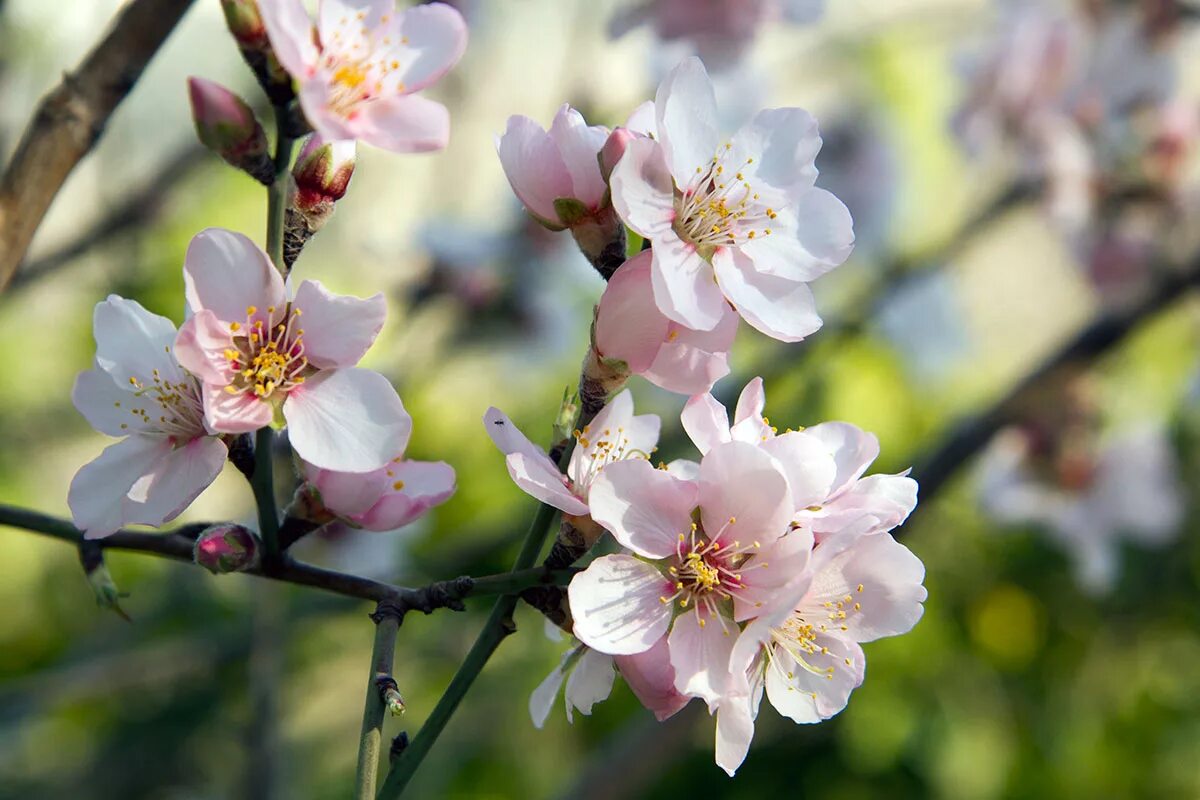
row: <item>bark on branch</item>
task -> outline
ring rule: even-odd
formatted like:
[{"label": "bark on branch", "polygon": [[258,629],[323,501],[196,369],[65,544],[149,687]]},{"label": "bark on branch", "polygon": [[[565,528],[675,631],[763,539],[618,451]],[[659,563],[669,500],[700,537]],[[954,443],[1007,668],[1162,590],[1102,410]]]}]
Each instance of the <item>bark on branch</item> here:
[{"label": "bark on branch", "polygon": [[62,185],[77,163],[89,152],[102,133],[109,117],[134,85],[154,54],[190,6],[193,0],[132,0],[120,13],[109,31],[73,72],[66,74],[60,84],[42,99],[26,129],[0,181],[0,293],[5,288],[23,258],[36,231]]}]

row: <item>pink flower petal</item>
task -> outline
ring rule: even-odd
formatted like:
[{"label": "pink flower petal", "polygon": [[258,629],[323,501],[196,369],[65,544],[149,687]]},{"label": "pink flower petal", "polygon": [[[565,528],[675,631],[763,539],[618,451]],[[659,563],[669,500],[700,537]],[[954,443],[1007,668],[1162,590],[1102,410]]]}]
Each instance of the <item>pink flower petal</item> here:
[{"label": "pink flower petal", "polygon": [[674,323],[670,324],[666,342],[660,349],[651,367],[643,373],[643,377],[660,387],[678,393],[692,395],[709,391],[715,382],[730,372],[728,356],[737,333],[738,315],[728,304],[724,304],[722,318],[711,331],[696,331]]},{"label": "pink flower petal", "polygon": [[134,396],[117,384],[109,374],[98,368],[80,372],[76,378],[71,395],[73,404],[93,428],[110,436],[123,437],[129,434],[146,431],[148,427],[140,415],[132,414],[131,410],[138,404],[129,402]]},{"label": "pink flower petal", "polygon": [[[793,586],[798,576],[804,576],[810,562],[814,546],[813,534],[805,529],[797,529],[789,532],[772,543],[761,548],[742,572],[743,587],[734,598],[734,619],[740,623],[767,614],[777,613],[777,607],[780,602],[790,602],[792,609],[800,599],[794,595]],[[805,576],[805,586],[809,582]]]},{"label": "pink flower petal", "polygon": [[688,328],[705,331],[713,330],[721,321],[725,312],[725,297],[714,279],[713,267],[699,255],[695,246],[682,241],[673,231],[667,230],[654,239],[651,275],[654,297],[660,310],[670,319]]},{"label": "pink flower petal", "polygon": [[511,478],[522,490],[544,503],[552,506],[568,514],[579,516],[588,514],[589,505],[577,497],[566,487],[564,476],[544,453],[536,457],[520,451],[506,455],[506,464]]},{"label": "pink flower petal", "polygon": [[726,691],[729,675],[729,662],[737,628],[731,621],[721,620],[701,608],[697,607],[676,617],[668,638],[671,664],[675,674],[675,687],[681,694],[698,696],[713,708]]},{"label": "pink flower petal", "polygon": [[638,459],[618,462],[607,466],[591,485],[589,500],[592,518],[611,533],[622,545],[647,558],[666,558],[675,552],[679,537],[691,529],[691,513],[696,506],[696,484],[679,479],[665,471],[656,469],[647,461]]},{"label": "pink flower petal", "polygon": [[672,584],[654,567],[631,556],[611,555],[598,558],[584,571],[573,578],[568,588],[568,593],[576,637],[592,648],[613,655],[626,655],[644,652],[649,649],[666,634],[672,615],[671,605],[659,599],[673,595]]},{"label": "pink flower petal", "polygon": [[415,53],[415,57],[404,70],[402,77],[407,92],[419,91],[434,83],[459,62],[466,49],[468,34],[466,23],[458,10],[444,3],[428,3],[404,9],[399,18],[399,34],[405,41],[403,45],[406,54]]},{"label": "pink flower petal", "polygon": [[756,377],[745,385],[740,394],[735,408],[734,423],[740,423],[748,419],[761,420],[765,406],[765,394],[762,377]]},{"label": "pink flower petal", "polygon": [[799,510],[821,505],[829,495],[836,477],[837,467],[825,444],[806,432],[789,432],[762,442],[762,448],[776,459],[786,473],[791,491],[795,509]]},{"label": "pink flower petal", "polygon": [[570,175],[572,190],[567,196],[578,199],[591,210],[597,210],[603,202],[608,186],[601,173],[598,156],[609,134],[607,128],[600,126],[588,126],[580,113],[565,103],[554,118],[549,133],[557,148]]},{"label": "pink flower petal", "polygon": [[716,99],[712,84],[700,59],[691,57],[684,60],[670,72],[659,86],[655,100],[659,139],[663,145],[667,165],[679,186],[685,186],[695,177],[696,168],[708,166],[717,151],[719,140]]},{"label": "pink flower petal", "polygon": [[456,477],[454,469],[444,462],[403,461],[394,464],[388,469],[392,474],[387,479],[382,497],[366,512],[352,519],[367,530],[386,531],[397,529],[409,524],[425,514],[429,509],[441,504],[452,496],[456,488]]},{"label": "pink flower petal", "polygon": [[654,140],[646,138],[632,140],[610,176],[613,208],[628,226],[643,236],[655,238],[669,231],[676,215],[674,204],[674,184],[665,160],[662,146]]},{"label": "pink flower petal", "polygon": [[600,299],[595,323],[595,341],[601,355],[608,358],[617,358],[625,361],[634,374],[644,373],[653,364],[666,340],[669,322],[656,305],[651,285],[651,252],[643,251],[622,265],[611,277]]},{"label": "pink flower petal", "polygon": [[585,715],[590,715],[595,704],[608,698],[611,692],[615,677],[613,657],[591,649],[585,649],[567,678],[564,694],[568,722],[573,723],[573,708]]},{"label": "pink flower petal", "polygon": [[273,50],[283,67],[295,77],[304,78],[310,69],[317,62],[319,55],[314,39],[313,23],[300,0],[259,0],[258,6]]},{"label": "pink flower petal", "polygon": [[221,385],[203,384],[201,390],[205,413],[205,422],[210,430],[220,433],[249,433],[272,423],[274,412],[271,404],[247,392],[229,393]]},{"label": "pink flower petal", "polygon": [[[802,602],[801,608],[816,614],[827,609],[825,602],[832,603],[847,614],[841,622],[848,629],[841,634],[857,642],[868,642],[882,637],[898,635],[911,630],[923,614],[923,605],[928,593],[922,584],[925,574],[924,565],[914,554],[887,533],[862,537],[819,569],[809,593]],[[853,606],[845,607],[844,598],[848,595],[853,598]]]},{"label": "pink flower petal", "polygon": [[727,412],[724,406],[709,393],[695,395],[687,401],[680,417],[683,428],[702,455],[706,454],[714,447],[722,443],[731,441]]},{"label": "pink flower petal", "polygon": [[420,95],[409,95],[378,98],[362,105],[357,117],[346,126],[355,133],[354,137],[382,149],[397,153],[417,153],[441,150],[447,145],[449,137],[449,113],[444,105]]},{"label": "pink flower petal", "polygon": [[395,453],[405,450],[412,427],[412,421],[391,384],[378,372],[357,368],[345,368],[319,372],[304,384],[291,390],[283,405],[283,413],[288,425],[290,442],[301,458],[321,468],[352,472],[369,472],[387,464]]},{"label": "pink flower petal", "polygon": [[754,721],[757,708],[752,704],[750,696],[736,695],[722,700],[716,715],[715,761],[729,776],[733,777],[747,755],[754,733]]},{"label": "pink flower petal", "polygon": [[127,507],[125,522],[159,526],[175,518],[193,502],[216,478],[222,470],[228,455],[228,448],[219,438],[212,436],[201,436],[177,447],[155,462],[152,468],[130,491],[130,497],[134,502]]},{"label": "pink flower petal", "polygon": [[800,341],[820,328],[822,323],[816,311],[814,298],[806,283],[788,280],[759,272],[747,256],[731,248],[723,248],[714,255],[713,264],[721,290],[748,323],[763,333],[781,341]]},{"label": "pink flower petal", "polygon": [[233,345],[233,339],[227,323],[222,323],[211,310],[203,309],[184,322],[174,342],[174,353],[180,364],[206,384],[222,387],[228,384],[233,378],[235,371],[225,354]]},{"label": "pink flower petal", "polygon": [[354,366],[371,346],[382,327],[387,313],[386,303],[382,292],[365,299],[331,293],[317,280],[305,280],[299,285],[293,304],[302,314],[297,323],[303,330],[304,354],[312,365],[319,368],[345,367]]},{"label": "pink flower petal", "polygon": [[835,715],[847,704],[851,691],[862,683],[865,667],[865,658],[858,644],[832,636],[819,634],[813,644],[816,652],[804,654],[805,662],[819,674],[814,674],[800,665],[782,648],[776,648],[777,668],[767,669],[766,688],[768,699],[780,714],[798,723],[816,723]]},{"label": "pink flower petal", "polygon": [[326,508],[340,516],[350,516],[368,511],[382,496],[391,479],[387,474],[387,466],[368,473],[352,473],[321,469],[305,462],[303,466],[306,478],[317,489]]},{"label": "pink flower petal", "polygon": [[710,449],[701,462],[699,484],[700,504],[705,530],[709,538],[725,545],[735,541],[746,545],[756,541],[766,545],[773,542],[788,530],[793,511],[793,502],[787,479],[780,465],[768,453],[753,445],[737,441],[720,444]]},{"label": "pink flower petal", "polygon": [[573,196],[572,180],[556,142],[533,120],[523,116],[515,115],[509,117],[505,133],[497,140],[497,151],[506,176],[515,193],[530,213],[545,222],[558,226],[558,215],[554,207],[554,199]]},{"label": "pink flower petal", "polygon": [[670,663],[670,656],[666,637],[661,637],[647,650],[641,653],[614,657],[614,663],[631,690],[644,707],[653,712],[658,721],[665,721],[684,707],[692,698],[678,693],[674,686],[674,673]]},{"label": "pink flower petal", "polygon": [[113,294],[95,306],[93,314],[93,331],[97,346],[95,360],[98,367],[108,373],[114,381],[127,383],[130,377],[135,377],[142,383],[153,386],[155,369],[164,380],[177,381],[185,378],[170,351],[175,337],[175,325],[166,318],[149,312],[138,303]]},{"label": "pink flower petal", "polygon": [[849,489],[854,481],[858,480],[879,454],[880,450],[878,439],[873,435],[849,423],[839,422],[826,422],[804,429],[807,435],[815,437],[825,444],[834,457],[837,467],[837,472],[831,492],[831,499]]},{"label": "pink flower petal", "polygon": [[816,119],[807,111],[797,108],[775,108],[760,111],[732,137],[730,163],[741,164],[748,158],[755,159],[742,170],[748,181],[757,186],[762,184],[792,196],[813,185],[817,177],[815,158],[822,145]]},{"label": "pink flower petal", "polygon": [[109,446],[95,459],[81,468],[72,479],[68,494],[68,502],[75,526],[85,532],[86,538],[92,539],[107,536],[129,522],[136,502],[128,496],[132,487],[145,476],[152,473],[156,465],[167,457],[173,447],[166,436],[134,435]]},{"label": "pink flower petal", "polygon": [[283,281],[265,253],[245,235],[220,228],[209,228],[193,237],[185,257],[184,272],[185,295],[188,307],[193,313],[208,308],[223,322],[246,321],[248,305],[263,309],[271,306],[282,307],[286,301]]}]

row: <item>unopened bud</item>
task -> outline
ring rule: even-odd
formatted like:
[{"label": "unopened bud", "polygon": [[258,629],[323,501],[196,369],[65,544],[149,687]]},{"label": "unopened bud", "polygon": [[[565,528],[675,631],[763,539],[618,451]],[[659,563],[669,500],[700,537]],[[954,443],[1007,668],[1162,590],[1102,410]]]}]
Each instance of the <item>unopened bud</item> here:
[{"label": "unopened bud", "polygon": [[606,183],[610,180],[611,174],[625,152],[629,143],[635,138],[635,134],[627,128],[619,127],[611,132],[598,155],[600,171]]},{"label": "unopened bud", "polygon": [[197,564],[216,574],[220,574],[244,571],[257,565],[260,550],[257,538],[251,531],[240,525],[230,523],[211,526],[198,535],[194,548],[194,559]]},{"label": "unopened bud", "polygon": [[129,617],[119,605],[119,599],[125,595],[119,591],[104,561],[102,551],[98,545],[93,547],[94,542],[85,542],[80,548],[80,559],[88,582],[94,593],[98,605],[103,608],[110,609],[127,621],[131,621]]},{"label": "unopened bud", "polygon": [[256,0],[221,0],[221,5],[230,31],[238,45],[244,59],[273,103],[278,106],[285,106],[295,98],[291,77],[278,61],[270,44]]},{"label": "unopened bud", "polygon": [[305,244],[326,222],[333,212],[335,202],[345,195],[355,167],[355,142],[351,140],[326,141],[315,134],[308,139],[298,155],[292,174],[293,180],[290,191],[288,208],[285,216],[284,249],[285,265],[290,269]]},{"label": "unopened bud", "polygon": [[240,97],[217,83],[192,76],[188,81],[189,94],[197,136],[204,145],[218,154],[228,163],[246,172],[266,186],[274,181],[274,169],[268,150],[267,139],[252,110]]},{"label": "unopened bud", "polygon": [[558,414],[554,423],[553,432],[555,442],[570,440],[579,416],[580,404],[578,393],[567,387],[565,390]]},{"label": "unopened bud", "polygon": [[257,46],[266,41],[267,37],[265,26],[257,5],[256,0],[221,0],[221,5],[228,28],[240,46]]},{"label": "unopened bud", "polygon": [[380,694],[381,699],[385,707],[392,716],[399,716],[405,712],[406,706],[394,678],[389,675],[379,675],[376,679],[376,686]]}]

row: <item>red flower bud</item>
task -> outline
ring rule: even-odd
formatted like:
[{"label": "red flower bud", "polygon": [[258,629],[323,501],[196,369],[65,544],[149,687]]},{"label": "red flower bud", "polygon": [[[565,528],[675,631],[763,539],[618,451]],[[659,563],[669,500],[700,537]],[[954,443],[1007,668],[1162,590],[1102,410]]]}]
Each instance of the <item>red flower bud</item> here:
[{"label": "red flower bud", "polygon": [[259,557],[259,547],[257,537],[243,526],[230,523],[211,526],[203,531],[197,539],[194,548],[194,559],[197,564],[204,567],[215,574],[243,571],[256,565]]}]

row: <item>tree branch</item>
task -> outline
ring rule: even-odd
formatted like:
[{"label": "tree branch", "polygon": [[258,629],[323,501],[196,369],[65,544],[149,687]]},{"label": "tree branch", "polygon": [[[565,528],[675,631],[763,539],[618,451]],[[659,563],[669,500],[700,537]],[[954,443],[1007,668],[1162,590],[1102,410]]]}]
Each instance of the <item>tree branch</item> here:
[{"label": "tree branch", "polygon": [[1163,270],[1165,276],[1136,305],[1102,315],[1068,341],[985,411],[958,424],[943,441],[913,468],[912,474],[919,484],[922,505],[927,505],[959,467],[983,448],[1000,429],[1015,419],[1020,408],[1066,366],[1092,359],[1114,348],[1142,322],[1183,297],[1188,290],[1200,284],[1200,256],[1184,270]]},{"label": "tree branch", "polygon": [[190,6],[193,0],[132,0],[120,13],[110,30],[73,72],[66,74],[60,84],[42,99],[0,181],[0,292],[7,286],[53,200],[76,164],[89,152],[102,133],[108,119],[135,84],[147,64]]},{"label": "tree branch", "polygon": [[[418,611],[428,614],[440,608],[463,610],[462,601],[470,596],[511,596],[514,600],[522,590],[541,585],[566,585],[577,569],[549,570],[538,567],[476,578],[466,576],[434,582],[418,588],[402,587],[301,562],[285,555],[274,568],[262,566],[246,571],[250,574],[285,583],[311,587],[347,597],[377,602],[388,601],[403,613]],[[195,536],[208,524],[187,525],[171,533],[150,533],[122,530],[103,538],[90,541],[104,550],[122,550],[158,556],[191,563]],[[0,524],[35,532],[78,546],[83,540],[83,534],[68,521],[38,512],[0,504]]]}]

